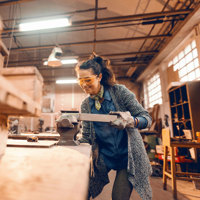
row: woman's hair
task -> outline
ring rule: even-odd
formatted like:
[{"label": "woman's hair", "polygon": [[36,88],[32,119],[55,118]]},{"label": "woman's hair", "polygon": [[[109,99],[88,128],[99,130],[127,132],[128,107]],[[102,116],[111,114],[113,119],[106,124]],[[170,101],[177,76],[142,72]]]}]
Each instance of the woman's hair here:
[{"label": "woman's hair", "polygon": [[102,57],[98,56],[94,56],[94,57],[90,59],[77,64],[75,69],[76,71],[76,73],[79,69],[84,70],[92,69],[93,73],[98,76],[102,73],[102,78],[100,83],[104,86],[108,86],[106,87],[113,86],[115,83],[115,77],[113,72],[109,66],[109,64],[108,60],[104,60]]}]

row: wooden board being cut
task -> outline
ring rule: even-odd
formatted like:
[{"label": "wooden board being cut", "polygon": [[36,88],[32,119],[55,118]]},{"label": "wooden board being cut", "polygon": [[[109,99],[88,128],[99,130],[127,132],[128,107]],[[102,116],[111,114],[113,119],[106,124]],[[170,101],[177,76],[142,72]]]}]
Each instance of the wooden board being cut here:
[{"label": "wooden board being cut", "polygon": [[28,142],[25,140],[24,140],[8,139],[7,142],[7,147],[29,147],[44,148],[48,148],[54,146],[56,143],[57,145],[57,141],[40,141],[40,140],[37,142]]},{"label": "wooden board being cut", "polygon": [[87,156],[84,155],[75,150],[65,147],[59,147],[58,146],[48,149],[26,148],[7,148],[5,155],[0,163],[0,199],[5,200],[85,200],[87,195],[88,188],[89,160],[89,151]]},{"label": "wooden board being cut", "polygon": [[78,119],[78,120],[85,121],[89,121],[104,122],[108,122],[108,123],[117,119],[117,115],[113,115],[97,114],[81,113],[77,115],[79,116]]}]

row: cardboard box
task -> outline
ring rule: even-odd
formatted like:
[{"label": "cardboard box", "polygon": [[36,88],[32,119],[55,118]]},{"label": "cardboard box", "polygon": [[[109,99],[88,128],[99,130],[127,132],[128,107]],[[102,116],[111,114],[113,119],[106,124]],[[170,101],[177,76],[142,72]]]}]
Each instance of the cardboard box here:
[{"label": "cardboard box", "polygon": [[[162,145],[156,145],[156,153],[159,154],[164,154],[164,146]],[[175,149],[174,153],[175,151],[175,156],[179,155],[178,154],[178,150],[176,146]],[[168,149],[168,155],[170,155],[169,148]]]},{"label": "cardboard box", "polygon": [[167,72],[167,76],[168,84],[170,84],[172,82],[179,82],[179,79],[178,70],[174,71],[174,66],[173,65],[169,66],[166,70]]},{"label": "cardboard box", "polygon": [[32,98],[32,100],[36,102],[41,105],[42,100],[43,84],[43,78],[40,73],[37,69],[36,67],[29,66],[27,67],[19,67],[15,68],[13,67],[0,69],[0,73],[8,80],[17,88],[24,93]]}]

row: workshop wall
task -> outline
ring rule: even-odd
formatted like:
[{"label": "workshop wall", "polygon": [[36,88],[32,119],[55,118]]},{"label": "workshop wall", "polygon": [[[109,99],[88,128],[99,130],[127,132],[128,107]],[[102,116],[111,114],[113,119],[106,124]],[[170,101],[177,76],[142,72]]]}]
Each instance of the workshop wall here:
[{"label": "workshop wall", "polygon": [[[147,69],[147,73],[150,75],[143,80],[143,84],[151,77],[156,73],[159,72],[161,85],[162,95],[162,105],[160,105],[160,115],[164,125],[164,116],[166,113],[169,117],[169,122],[170,128],[171,130],[171,122],[169,106],[169,102],[168,93],[167,89],[171,83],[172,82],[176,81],[180,81],[178,76],[177,74],[178,72],[172,70],[173,66],[169,68],[168,65],[169,62],[183,49],[188,45],[188,43],[195,39],[197,44],[198,53],[199,61],[200,59],[200,40],[199,33],[195,27],[182,41],[173,51],[169,53],[169,54],[160,64],[156,65],[154,70],[150,69]],[[198,30],[200,30],[199,27]]]},{"label": "workshop wall", "polygon": [[[78,84],[62,84],[60,85],[52,83],[46,83],[44,86],[43,107],[43,109],[42,109],[44,113],[53,113],[58,112],[61,110],[80,110],[80,106],[83,99],[87,97],[87,94],[84,93]],[[122,84],[123,84],[129,89],[134,92],[137,98],[139,98],[140,85],[139,84],[135,84],[129,80],[127,79],[121,79],[117,81],[117,83]]]},{"label": "workshop wall", "polygon": [[132,82],[131,79],[126,78],[122,78],[118,80],[117,81],[118,84],[122,84],[124,85],[131,91],[135,94],[138,101],[140,102],[141,99],[140,98],[141,84]]}]

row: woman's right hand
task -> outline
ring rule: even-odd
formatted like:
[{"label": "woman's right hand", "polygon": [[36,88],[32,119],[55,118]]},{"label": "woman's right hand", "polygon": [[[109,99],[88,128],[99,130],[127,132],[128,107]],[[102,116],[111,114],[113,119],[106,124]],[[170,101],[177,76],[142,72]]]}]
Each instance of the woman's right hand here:
[{"label": "woman's right hand", "polygon": [[130,127],[134,128],[135,126],[135,121],[133,115],[132,117],[129,111],[125,112],[115,112],[111,111],[109,114],[113,115],[117,115],[118,116],[116,120],[110,122],[110,125],[116,128],[121,129],[125,129],[126,127]]}]

